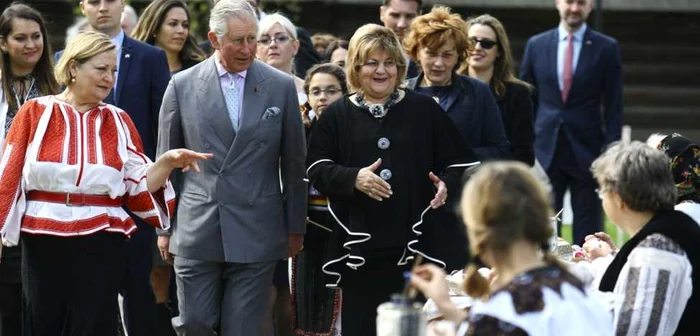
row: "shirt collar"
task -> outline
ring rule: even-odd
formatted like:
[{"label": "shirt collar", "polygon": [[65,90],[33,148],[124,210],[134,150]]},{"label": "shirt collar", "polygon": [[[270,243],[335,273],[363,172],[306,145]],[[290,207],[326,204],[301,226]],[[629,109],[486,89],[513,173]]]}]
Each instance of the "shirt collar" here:
[{"label": "shirt collar", "polygon": [[119,50],[120,50],[123,44],[124,37],[125,35],[123,30],[120,30],[119,34],[118,34],[113,38],[111,40],[112,43],[116,45],[118,51]]},{"label": "shirt collar", "polygon": [[[220,55],[218,50],[214,52],[215,58],[215,63],[217,71],[219,77],[222,77],[229,73],[223,66],[220,62]],[[246,78],[247,73],[247,69],[240,72],[234,74],[236,74],[244,79]]]},{"label": "shirt collar", "polygon": [[[579,42],[583,40],[583,37],[587,29],[587,25],[585,22],[578,30],[573,33],[574,39],[574,41],[578,41]],[[564,28],[562,24],[560,24],[558,28],[559,35],[559,39],[560,41],[564,41],[567,39],[569,32]]]}]

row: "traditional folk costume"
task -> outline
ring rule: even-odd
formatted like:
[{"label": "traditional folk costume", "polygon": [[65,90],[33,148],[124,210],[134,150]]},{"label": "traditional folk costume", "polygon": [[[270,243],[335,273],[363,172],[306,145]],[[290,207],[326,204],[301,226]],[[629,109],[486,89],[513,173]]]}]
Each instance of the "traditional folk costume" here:
[{"label": "traditional folk costume", "polygon": [[[322,271],[322,267],[326,260],[333,224],[326,197],[311,185],[308,195],[308,209],[307,230],[304,241],[304,247],[300,253],[292,259],[292,302],[294,315],[293,326],[296,333],[307,336],[330,336],[339,333],[335,329],[339,317],[340,305],[340,290],[325,287],[325,276]],[[314,119],[307,125],[307,138],[318,119]]]},{"label": "traditional folk costume", "polygon": [[25,331],[27,335],[49,335],[61,330],[70,334],[85,334],[100,335],[117,334],[117,293],[123,272],[125,239],[137,228],[122,206],[155,227],[167,230],[175,202],[174,192],[169,182],[155,193],[148,192],[146,173],[152,162],[144,155],[140,138],[131,120],[125,112],[111,105],[100,104],[83,114],[54,96],[46,96],[26,102],[16,116],[8,135],[0,164],[0,233],[5,246],[17,246],[21,232],[23,253],[23,292],[25,296]]}]

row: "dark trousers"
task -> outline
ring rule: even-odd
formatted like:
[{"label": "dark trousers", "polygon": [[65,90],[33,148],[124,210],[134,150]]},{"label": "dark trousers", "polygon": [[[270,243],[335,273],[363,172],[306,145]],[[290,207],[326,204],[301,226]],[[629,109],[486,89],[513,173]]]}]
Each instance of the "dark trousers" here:
[{"label": "dark trousers", "polygon": [[[582,245],[586,235],[601,231],[603,227],[602,220],[602,209],[601,202],[595,190],[598,186],[587,166],[585,171],[580,168],[569,141],[564,131],[560,130],[555,154],[547,172],[553,186],[555,213],[563,208],[563,201],[566,190],[570,189],[573,212],[573,244]],[[561,232],[561,222],[558,230]]]},{"label": "dark trousers", "polygon": [[21,329],[22,323],[21,314],[22,308],[21,265],[21,247],[16,246],[14,247],[2,247],[2,259],[0,262],[0,336],[8,336],[21,335]]},{"label": "dark trousers", "polygon": [[120,292],[123,297],[123,317],[129,336],[152,336],[158,328],[157,310],[155,298],[150,278],[153,262],[152,253],[155,229],[146,223],[132,215],[136,222],[138,228],[126,244],[126,265]]},{"label": "dark trousers", "polygon": [[22,291],[21,287],[21,283],[0,283],[0,336],[9,336],[22,335],[21,331],[22,323],[21,314],[22,304],[21,295]]},{"label": "dark trousers", "polygon": [[402,292],[405,283],[403,275],[404,271],[408,270],[408,266],[396,266],[397,261],[401,258],[401,252],[396,255],[384,256],[376,258],[366,257],[366,263],[356,271],[348,270],[343,273],[342,291],[341,326],[343,336],[376,336],[376,329],[377,307],[382,303],[389,301],[392,294]]},{"label": "dark trousers", "polygon": [[22,234],[22,262],[23,292],[25,299],[23,322],[25,336],[44,336],[49,335],[72,336],[117,335],[118,315],[117,294],[123,273],[125,236],[115,233],[99,232],[91,235],[76,237],[63,237]]}]

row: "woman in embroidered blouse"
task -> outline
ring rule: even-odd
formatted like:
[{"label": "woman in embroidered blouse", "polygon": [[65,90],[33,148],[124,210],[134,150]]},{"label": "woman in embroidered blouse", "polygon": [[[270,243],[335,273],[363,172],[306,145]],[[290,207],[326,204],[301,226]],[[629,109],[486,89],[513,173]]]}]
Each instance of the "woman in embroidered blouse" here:
[{"label": "woman in embroidered blouse", "polygon": [[700,228],[690,217],[673,209],[678,195],[667,156],[645,144],[636,141],[629,144],[618,144],[610,148],[594,161],[591,169],[599,184],[599,192],[605,212],[610,219],[631,237],[612,258],[609,237],[599,233],[588,237],[584,249],[595,267],[597,263],[609,264],[601,278],[599,288],[601,298],[613,312],[616,335],[686,335],[695,334],[695,320],[700,314],[700,276],[696,270],[700,269]]},{"label": "woman in embroidered blouse", "polygon": [[432,265],[419,266],[411,277],[411,284],[435,302],[445,319],[457,323],[468,320],[460,326],[459,335],[612,335],[611,321],[609,316],[594,298],[588,296],[583,284],[566,270],[558,260],[549,252],[548,241],[554,232],[549,221],[552,213],[548,194],[525,164],[518,162],[486,163],[472,176],[463,192],[460,209],[467,226],[473,256],[493,269],[497,269],[497,276],[489,283],[478,271],[476,261],[472,262],[467,269],[464,285],[465,292],[476,300],[468,312],[457,308],[448,297],[444,271]]},{"label": "woman in embroidered blouse", "polygon": [[[26,101],[43,95],[54,94],[59,90],[54,76],[49,39],[42,16],[38,11],[24,4],[13,4],[4,10],[0,18],[0,48],[3,52],[0,56],[0,150],[14,118],[21,105]],[[2,249],[0,244],[0,304],[0,335],[21,335],[21,278],[20,274],[21,250],[19,246]]]},{"label": "woman in embroidered blouse", "polygon": [[199,170],[195,160],[208,159],[210,155],[179,149],[168,152],[153,163],[143,154],[138,134],[126,112],[101,102],[112,89],[116,67],[116,48],[105,35],[95,32],[86,32],[74,37],[68,44],[55,69],[56,80],[67,88],[57,96],[46,96],[26,102],[19,111],[9,131],[0,163],[0,231],[3,245],[17,245],[21,232],[23,253],[23,280],[25,335],[50,335],[62,330],[65,334],[98,335],[114,335],[117,331],[117,295],[124,263],[123,247],[126,239],[137,227],[121,206],[125,206],[155,227],[167,228],[174,208],[174,193],[167,179],[173,169]]},{"label": "woman in embroidered blouse", "polygon": [[428,250],[430,243],[439,243],[440,237],[434,236],[435,216],[447,200],[447,191],[457,187],[464,167],[477,164],[475,156],[446,115],[431,98],[399,87],[405,77],[407,67],[399,40],[390,29],[369,23],[359,28],[350,40],[346,67],[349,89],[353,94],[346,96],[327,107],[312,130],[307,157],[307,172],[311,185],[327,197],[329,210],[335,223],[330,238],[329,256],[322,269],[327,276],[327,286],[343,288],[341,313],[342,333],[349,335],[375,335],[376,306],[390,299],[390,294],[400,292],[404,285],[403,273],[414,254],[420,254],[430,261],[445,265]]}]

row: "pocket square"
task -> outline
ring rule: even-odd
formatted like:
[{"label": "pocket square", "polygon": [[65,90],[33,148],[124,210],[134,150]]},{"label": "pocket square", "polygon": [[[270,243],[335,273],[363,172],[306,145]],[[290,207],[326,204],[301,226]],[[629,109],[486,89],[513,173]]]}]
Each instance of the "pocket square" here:
[{"label": "pocket square", "polygon": [[281,113],[281,110],[277,107],[270,107],[265,111],[263,115],[262,120],[266,120],[277,116]]}]

